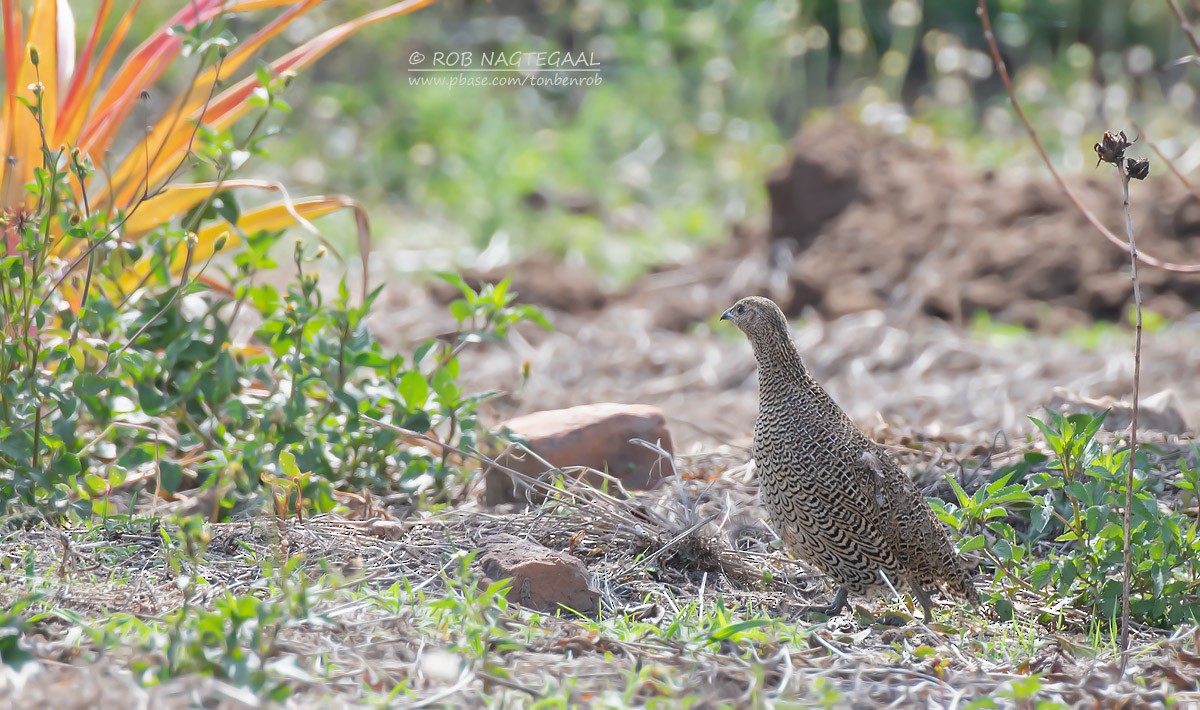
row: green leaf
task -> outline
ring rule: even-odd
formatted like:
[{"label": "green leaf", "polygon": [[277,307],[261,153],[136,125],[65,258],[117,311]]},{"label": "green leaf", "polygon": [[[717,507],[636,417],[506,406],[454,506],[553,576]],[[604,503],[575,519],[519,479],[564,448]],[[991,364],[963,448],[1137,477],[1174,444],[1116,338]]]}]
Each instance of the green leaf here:
[{"label": "green leaf", "polygon": [[459,398],[461,392],[457,385],[455,378],[456,373],[452,372],[451,368],[443,367],[435,371],[430,380],[430,384],[433,390],[438,396],[443,403],[452,403]]},{"label": "green leaf", "polygon": [[86,364],[86,356],[81,345],[78,342],[70,346],[69,353],[77,370],[82,371]]},{"label": "green leaf", "polygon": [[1082,430],[1079,434],[1079,438],[1086,442],[1090,442],[1104,422],[1111,410],[1108,408],[1094,414],[1085,422]]},{"label": "green leaf", "polygon": [[1000,539],[1001,540],[996,540],[992,547],[993,552],[1001,559],[1006,561],[1013,559],[1013,549],[1010,543],[1006,540]]},{"label": "green leaf", "polygon": [[1071,559],[1067,559],[1062,562],[1059,574],[1058,588],[1060,594],[1066,592],[1071,586],[1078,576],[1078,569],[1075,564]]},{"label": "green leaf", "polygon": [[1012,603],[1007,599],[1000,598],[993,601],[993,606],[998,616],[1001,621],[1011,621],[1014,617],[1014,611]]},{"label": "green leaf", "polygon": [[460,290],[468,301],[474,301],[477,296],[476,292],[472,289],[460,275],[452,272],[436,272],[436,276],[456,287]]},{"label": "green leaf", "polygon": [[127,470],[115,466],[110,470],[108,479],[111,486],[118,489],[128,478]]},{"label": "green leaf", "polygon": [[77,393],[83,396],[95,397],[112,387],[118,381],[112,378],[101,378],[88,373],[84,373],[77,377],[74,383],[74,388]]},{"label": "green leaf", "polygon": [[546,330],[551,331],[556,330],[541,310],[534,306],[528,305],[523,305],[514,309],[519,316],[536,324]]},{"label": "green leaf", "polygon": [[985,547],[986,542],[983,535],[975,535],[965,541],[960,548],[960,553],[968,553]]},{"label": "green leaf", "polygon": [[1051,498],[1045,495],[1043,505],[1034,507],[1030,512],[1030,522],[1033,530],[1039,533],[1043,533],[1053,516],[1053,506]]},{"label": "green leaf", "polygon": [[429,398],[429,386],[425,378],[417,370],[408,370],[400,379],[397,385],[397,391],[404,401],[407,411],[414,412],[423,408]]},{"label": "green leaf", "polygon": [[65,453],[55,459],[50,468],[50,473],[58,477],[63,478],[77,474],[81,471],[81,463],[79,459],[75,454],[69,453]]},{"label": "green leaf", "polygon": [[420,364],[421,362],[431,349],[439,343],[435,338],[430,338],[421,343],[414,351],[413,358],[413,363],[414,367]]},{"label": "green leaf", "polygon": [[0,262],[0,273],[5,274],[8,279],[19,279],[24,270],[24,263],[21,256],[15,255],[4,257]]},{"label": "green leaf", "polygon": [[6,436],[0,438],[0,452],[14,459],[21,460],[25,460],[32,457],[32,450],[33,436],[31,431],[27,430],[21,432],[12,433]]},{"label": "green leaf", "polygon": [[155,416],[161,413],[165,407],[166,401],[156,388],[145,382],[136,384],[136,390],[138,394],[139,406],[148,416]]},{"label": "green leaf", "polygon": [[59,399],[61,416],[65,419],[69,419],[73,418],[78,406],[78,399],[71,397],[63,397]]},{"label": "green leaf", "polygon": [[107,488],[107,482],[97,474],[88,472],[84,477],[84,482],[89,492],[95,495],[101,494],[105,492]]},{"label": "green leaf", "polygon": [[711,633],[711,639],[719,641],[728,639],[747,630],[769,625],[771,621],[767,619],[751,619],[725,625]]},{"label": "green leaf", "polygon": [[1056,425],[1060,425],[1058,431],[1052,426],[1033,416],[1028,417],[1038,428],[1045,438],[1047,443],[1056,454],[1061,457],[1065,451],[1064,438],[1061,432],[1061,417],[1051,410],[1048,413]]},{"label": "green leaf", "polygon": [[301,472],[296,462],[294,454],[286,450],[279,453],[279,463],[284,475],[294,479],[301,476]]},{"label": "green leaf", "polygon": [[958,501],[959,506],[965,509],[969,509],[972,501],[970,495],[969,497],[953,475],[947,471],[943,471],[943,475],[953,490]]},{"label": "green leaf", "polygon": [[457,300],[449,303],[449,309],[455,320],[461,324],[471,318],[474,313],[474,309],[466,300]]},{"label": "green leaf", "polygon": [[237,224],[240,218],[240,209],[237,203],[235,195],[232,191],[227,190],[221,192],[214,198],[211,208],[214,213],[221,218],[225,219],[231,225]]},{"label": "green leaf", "polygon": [[159,478],[162,489],[170,493],[174,493],[178,491],[182,483],[183,477],[183,468],[178,464],[171,461],[161,461],[159,465]]},{"label": "green leaf", "polygon": [[1051,580],[1053,572],[1053,564],[1049,561],[1043,561],[1034,566],[1031,577],[1031,583],[1034,589],[1040,589]]},{"label": "green leaf", "polygon": [[502,308],[507,302],[506,296],[511,283],[512,276],[510,274],[492,288],[492,303],[496,309]]}]

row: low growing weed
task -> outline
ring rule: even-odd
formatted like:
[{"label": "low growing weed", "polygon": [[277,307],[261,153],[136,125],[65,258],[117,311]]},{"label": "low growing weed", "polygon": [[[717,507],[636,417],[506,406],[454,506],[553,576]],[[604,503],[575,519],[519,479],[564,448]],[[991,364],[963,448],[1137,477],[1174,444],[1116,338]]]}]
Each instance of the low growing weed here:
[{"label": "low growing weed", "polygon": [[[995,583],[1001,592],[994,601],[1001,618],[1011,618],[1014,612],[1009,595],[1021,587],[1045,596],[1046,607],[1060,614],[1079,609],[1109,622],[1116,619],[1120,611],[1123,519],[1129,451],[1116,444],[1102,444],[1096,436],[1107,413],[1066,415],[1050,411],[1045,419],[1033,419],[1052,454],[1028,453],[1022,463],[996,471],[991,480],[970,496],[951,479],[958,505],[939,506],[939,516],[964,536],[963,551],[982,551],[996,567]],[[1160,501],[1169,481],[1184,492],[1194,490],[1198,474],[1184,465],[1174,480],[1152,475],[1146,451],[1139,448],[1132,501],[1133,575],[1131,582],[1131,612],[1142,623],[1171,625],[1200,618],[1195,581],[1200,573],[1200,537],[1196,520]]]}]

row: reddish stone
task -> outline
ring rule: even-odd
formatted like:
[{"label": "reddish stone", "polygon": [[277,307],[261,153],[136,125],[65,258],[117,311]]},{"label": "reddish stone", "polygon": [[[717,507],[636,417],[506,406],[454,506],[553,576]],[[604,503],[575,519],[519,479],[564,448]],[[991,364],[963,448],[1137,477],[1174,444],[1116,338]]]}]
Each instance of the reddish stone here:
[{"label": "reddish stone", "polygon": [[497,534],[485,538],[478,564],[488,580],[512,579],[507,597],[509,601],[541,612],[555,612],[564,608],[590,615],[597,613],[600,596],[584,564],[578,559],[568,554],[549,549],[537,543],[506,534]]},{"label": "reddish stone", "polygon": [[[657,444],[669,454],[673,454],[672,440],[662,411],[654,406],[601,403],[533,413],[507,421],[497,428],[500,433],[525,444],[536,456],[531,456],[515,446],[498,459],[497,463],[532,477],[548,481],[550,471],[569,467],[584,466],[613,475],[627,490],[646,490],[655,488],[672,470],[672,464],[657,452],[630,440],[640,439]],[[514,502],[537,502],[544,497],[519,482],[514,482],[510,474],[496,467],[487,467],[485,503],[492,505]],[[604,479],[591,473],[583,478],[592,486],[602,487]],[[550,464],[549,469],[538,457]]]}]

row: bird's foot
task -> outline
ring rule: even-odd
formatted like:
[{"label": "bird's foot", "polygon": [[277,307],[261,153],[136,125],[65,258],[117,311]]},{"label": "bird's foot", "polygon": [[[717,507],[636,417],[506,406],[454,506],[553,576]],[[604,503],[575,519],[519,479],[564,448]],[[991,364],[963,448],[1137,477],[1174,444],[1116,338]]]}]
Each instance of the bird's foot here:
[{"label": "bird's foot", "polygon": [[914,585],[912,589],[915,596],[922,608],[925,624],[933,623],[933,616],[932,612],[934,605],[929,593],[919,586]]},{"label": "bird's foot", "polygon": [[847,601],[847,591],[843,588],[839,588],[832,601],[829,605],[813,605],[802,607],[799,614],[806,615],[812,613],[819,613],[826,616],[831,617],[835,616],[848,606]]}]

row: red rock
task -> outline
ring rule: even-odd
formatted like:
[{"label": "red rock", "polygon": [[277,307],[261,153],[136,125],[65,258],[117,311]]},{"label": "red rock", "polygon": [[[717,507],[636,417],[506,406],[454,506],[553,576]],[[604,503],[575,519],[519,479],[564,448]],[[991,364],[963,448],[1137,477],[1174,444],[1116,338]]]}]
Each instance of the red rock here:
[{"label": "red rock", "polygon": [[[647,490],[655,488],[672,470],[671,463],[652,450],[630,441],[637,438],[659,445],[665,452],[673,454],[672,442],[663,412],[654,406],[601,403],[574,407],[567,409],[542,411],[512,419],[498,427],[498,432],[523,443],[553,468],[515,447],[497,459],[497,463],[532,477],[548,481],[548,471],[576,466],[584,466],[607,473],[619,479],[627,490]],[[518,481],[514,483],[510,474],[496,467],[487,467],[485,500],[488,505],[516,502],[538,502],[544,497]],[[594,473],[583,477],[590,485],[601,487],[604,479]]]},{"label": "red rock", "polygon": [[488,580],[513,579],[507,595],[509,601],[541,612],[555,612],[564,608],[589,615],[597,613],[600,596],[585,566],[578,558],[508,534],[496,534],[484,539],[478,565]]}]

